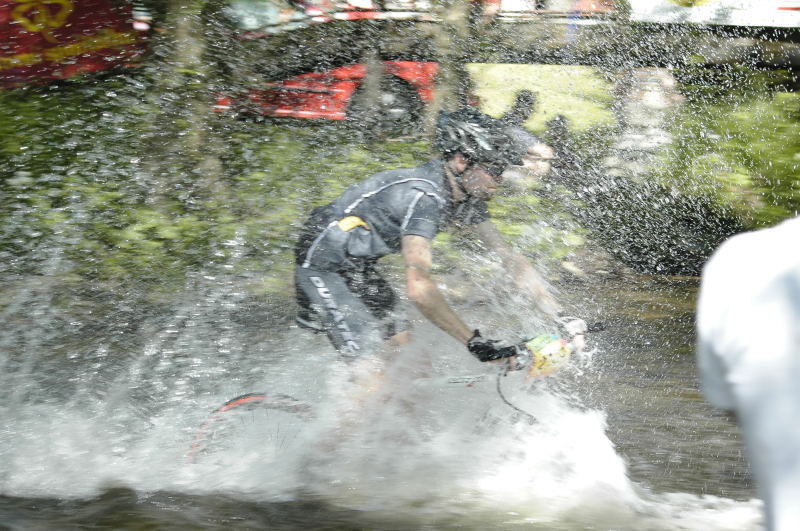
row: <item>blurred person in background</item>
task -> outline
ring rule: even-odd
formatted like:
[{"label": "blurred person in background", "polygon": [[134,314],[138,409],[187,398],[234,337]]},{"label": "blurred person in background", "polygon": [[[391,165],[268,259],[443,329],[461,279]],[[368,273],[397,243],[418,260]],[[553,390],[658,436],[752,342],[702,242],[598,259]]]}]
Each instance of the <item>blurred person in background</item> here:
[{"label": "blurred person in background", "polygon": [[734,412],[742,431],[745,446],[760,496],[764,502],[766,529],[773,531],[794,531],[800,529],[800,216],[767,229],[736,235],[722,244],[704,268],[697,310],[697,358],[703,392],[712,405]]},{"label": "blurred person in background", "polygon": [[514,166],[506,177],[512,185],[518,188],[524,188],[528,185],[546,176],[551,171],[551,161],[556,157],[553,148],[525,129],[523,125],[531,116],[535,110],[536,100],[535,94],[528,90],[521,90],[517,94],[511,107],[499,120],[506,125],[508,134],[517,145],[522,162],[521,166]]}]

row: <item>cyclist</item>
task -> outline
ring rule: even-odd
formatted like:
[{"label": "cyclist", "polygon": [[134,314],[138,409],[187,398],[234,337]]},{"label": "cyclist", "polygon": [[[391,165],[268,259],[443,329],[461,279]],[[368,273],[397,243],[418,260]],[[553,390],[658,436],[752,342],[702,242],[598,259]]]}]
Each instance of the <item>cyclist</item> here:
[{"label": "cyclist", "polygon": [[[404,260],[407,294],[427,319],[460,342],[482,362],[509,358],[514,364],[519,350],[514,346],[502,347],[500,342],[484,338],[479,331],[468,326],[447,303],[431,277],[432,258],[431,241],[440,230],[454,224],[469,228],[488,249],[497,252],[510,276],[548,314],[557,319],[561,309],[527,259],[507,245],[489,218],[486,202],[492,198],[502,181],[502,173],[509,165],[521,163],[518,146],[509,137],[505,124],[474,109],[465,109],[450,113],[443,112],[438,116],[434,144],[441,156],[415,168],[382,171],[349,188],[330,204],[315,209],[304,227],[295,250],[296,258],[295,280],[300,311],[296,321],[302,326],[325,332],[340,353],[350,359],[358,358],[384,340],[397,347],[410,339],[408,323],[395,314],[397,298],[388,284],[375,269],[376,260],[390,253],[401,253]],[[586,326],[582,319],[564,322],[564,329],[572,336],[584,334]]]}]

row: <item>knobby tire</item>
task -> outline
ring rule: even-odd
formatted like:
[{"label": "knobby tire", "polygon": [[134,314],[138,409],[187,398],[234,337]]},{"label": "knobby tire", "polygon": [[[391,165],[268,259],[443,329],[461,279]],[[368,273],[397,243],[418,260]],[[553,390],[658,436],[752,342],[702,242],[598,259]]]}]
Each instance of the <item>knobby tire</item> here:
[{"label": "knobby tire", "polygon": [[260,392],[236,396],[211,412],[208,417],[200,426],[194,436],[189,450],[186,455],[190,462],[196,462],[199,456],[212,452],[219,441],[215,439],[215,434],[227,423],[234,422],[236,415],[240,415],[245,411],[271,410],[289,413],[304,421],[309,421],[313,417],[311,405],[284,394],[271,394]]}]

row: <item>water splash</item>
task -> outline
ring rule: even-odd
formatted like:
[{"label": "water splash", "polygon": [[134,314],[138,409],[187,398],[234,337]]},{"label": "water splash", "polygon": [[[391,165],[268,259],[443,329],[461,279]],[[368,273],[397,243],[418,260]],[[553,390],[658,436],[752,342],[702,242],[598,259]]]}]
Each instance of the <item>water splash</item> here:
[{"label": "water splash", "polygon": [[[530,526],[545,529],[759,529],[759,502],[741,502],[686,493],[656,494],[630,481],[625,463],[606,434],[606,414],[583,404],[579,389],[592,375],[586,368],[551,384],[527,386],[519,374],[502,379],[509,399],[538,418],[540,423],[508,422],[513,412],[498,400],[490,377],[488,385],[453,389],[408,385],[408,377],[427,365],[414,357],[427,350],[437,354],[430,366],[443,374],[486,371],[486,366],[468,358],[459,345],[430,328],[419,327],[419,348],[406,352],[384,382],[384,394],[369,398],[364,409],[354,403],[345,365],[337,361],[325,338],[287,327],[270,331],[268,339],[237,317],[243,303],[232,276],[200,274],[168,313],[144,321],[144,337],[120,343],[97,337],[70,344],[72,358],[49,355],[47,346],[67,336],[57,315],[38,323],[53,330],[31,329],[25,342],[17,335],[6,336],[1,364],[9,369],[27,354],[27,369],[7,370],[2,375],[4,425],[0,434],[0,494],[47,498],[90,498],[119,485],[144,493],[163,491],[195,495],[224,494],[261,503],[302,500],[311,497],[382,520],[410,525],[462,525],[483,522],[488,526]],[[277,427],[269,422],[252,424],[237,449],[192,463],[186,456],[193,435],[210,411],[236,395],[254,391],[282,392],[314,403],[317,419],[303,426],[281,451],[268,447]],[[517,327],[500,311],[491,326],[511,329]],[[57,310],[50,300],[19,300],[20,304]],[[341,417],[355,419],[343,431]],[[529,323],[534,316],[516,315]]]}]

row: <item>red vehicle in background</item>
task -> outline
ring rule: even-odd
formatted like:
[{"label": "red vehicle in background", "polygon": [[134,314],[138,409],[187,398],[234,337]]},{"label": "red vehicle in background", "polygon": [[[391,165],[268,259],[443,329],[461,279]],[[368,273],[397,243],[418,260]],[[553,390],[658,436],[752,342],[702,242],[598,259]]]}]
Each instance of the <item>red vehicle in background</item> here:
[{"label": "red vehicle in background", "polygon": [[358,122],[368,115],[379,129],[388,132],[406,132],[411,130],[418,121],[424,105],[432,100],[438,63],[434,62],[402,61],[383,61],[384,69],[377,98],[370,99],[363,84],[368,70],[364,64],[353,64],[318,73],[306,73],[280,81],[268,83],[235,96],[227,95],[219,97],[214,111],[279,117],[316,118],[335,120],[352,120]]},{"label": "red vehicle in background", "polygon": [[79,74],[104,70],[133,61],[144,51],[143,28],[135,29],[130,3],[110,0],[0,0],[0,88],[7,88],[68,78]]},{"label": "red vehicle in background", "polygon": [[[249,115],[336,120],[371,121],[371,126],[383,132],[400,133],[412,130],[419,121],[424,105],[432,100],[438,63],[428,61],[407,61],[389,60],[383,62],[384,68],[378,97],[369,97],[365,85],[366,67],[362,64],[351,64],[321,72],[308,72],[275,82],[267,82],[236,94],[227,94],[219,97],[214,108],[217,112]],[[424,0],[234,0],[223,10],[243,41],[252,41],[315,24],[337,21],[376,20],[407,20],[436,22],[438,16],[433,1]],[[616,3],[612,0],[479,0],[485,16],[511,23],[544,17],[570,24],[596,21],[612,12]],[[416,56],[433,56],[423,53]]]}]

